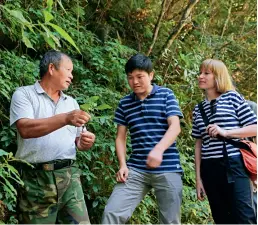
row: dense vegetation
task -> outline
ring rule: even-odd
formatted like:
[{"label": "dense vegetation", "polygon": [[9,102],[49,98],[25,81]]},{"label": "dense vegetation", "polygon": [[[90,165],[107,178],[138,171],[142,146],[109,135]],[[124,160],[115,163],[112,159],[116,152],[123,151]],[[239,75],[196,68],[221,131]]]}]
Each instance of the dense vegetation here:
[{"label": "dense vegetation", "polygon": [[[229,68],[239,90],[247,99],[256,100],[257,95],[256,66],[256,1],[250,0],[188,0],[88,0],[0,0],[0,159],[0,223],[17,223],[15,207],[16,199],[16,185],[22,183],[17,172],[13,166],[16,160],[13,156],[16,150],[16,131],[9,127],[9,107],[12,94],[18,86],[33,84],[38,77],[38,63],[41,56],[48,50],[53,48],[66,52],[72,57],[74,64],[74,81],[67,93],[75,97],[83,109],[91,113],[92,119],[87,128],[96,134],[96,143],[89,152],[78,152],[78,161],[82,171],[82,181],[90,218],[92,223],[99,223],[103,209],[115,183],[115,174],[118,168],[114,144],[116,128],[112,120],[115,109],[120,98],[129,92],[123,65],[132,54],[140,52],[150,55],[155,65],[155,83],[172,88],[177,97],[184,116],[182,123],[182,132],[177,140],[184,172],[184,188],[182,210],[182,223],[213,223],[207,201],[202,202],[196,201],[194,167],[194,141],[191,137],[191,110],[203,97],[196,84],[199,64],[203,59],[212,57],[222,59]],[[151,191],[137,208],[129,223],[158,223],[158,213],[154,195]],[[128,142],[128,153],[132,150]]]}]

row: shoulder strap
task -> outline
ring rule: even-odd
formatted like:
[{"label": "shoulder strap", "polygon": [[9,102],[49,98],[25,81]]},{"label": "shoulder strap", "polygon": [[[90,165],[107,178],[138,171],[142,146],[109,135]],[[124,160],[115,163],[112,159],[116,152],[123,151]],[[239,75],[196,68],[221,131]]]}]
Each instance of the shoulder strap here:
[{"label": "shoulder strap", "polygon": [[244,149],[252,153],[252,151],[248,145],[243,142],[239,141],[231,140],[233,139],[224,139],[226,142],[232,145],[237,148]]},{"label": "shoulder strap", "polygon": [[204,108],[202,104],[202,103],[201,101],[198,105],[198,107],[200,111],[202,118],[206,127],[207,126],[209,125],[209,120],[204,110]]},{"label": "shoulder strap", "polygon": [[[227,154],[225,139],[221,137],[217,137],[223,141],[223,158],[224,158],[227,170],[227,177],[228,183],[230,183],[234,182],[234,179],[230,165],[228,157],[228,152]],[[209,120],[205,112],[203,107],[202,102],[198,104],[198,107],[200,111],[202,117],[206,127],[209,125]]]}]

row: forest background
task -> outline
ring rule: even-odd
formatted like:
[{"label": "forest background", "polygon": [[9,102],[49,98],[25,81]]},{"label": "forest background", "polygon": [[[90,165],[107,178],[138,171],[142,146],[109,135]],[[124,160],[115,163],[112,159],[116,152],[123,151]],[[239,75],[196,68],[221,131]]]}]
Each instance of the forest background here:
[{"label": "forest background", "polygon": [[[257,84],[256,71],[257,65],[256,42],[257,38],[256,11],[256,0],[137,0],[0,0],[0,184],[0,223],[17,223],[15,207],[18,184],[23,185],[13,165],[18,160],[14,158],[16,147],[16,130],[9,127],[9,110],[11,97],[15,89],[20,86],[33,84],[39,78],[38,61],[46,51],[52,49],[60,50],[70,55],[74,64],[74,80],[67,93],[75,98],[83,109],[93,116],[87,128],[96,134],[96,143],[90,151],[77,153],[77,157],[82,173],[82,182],[86,201],[92,223],[99,223],[105,205],[115,183],[115,174],[118,168],[114,144],[116,128],[113,118],[119,99],[129,92],[124,66],[129,57],[138,52],[149,55],[154,62],[155,72],[155,83],[171,88],[177,97],[184,116],[181,124],[182,130],[177,142],[181,157],[181,162],[184,169],[183,184],[182,223],[196,224],[213,223],[207,201],[202,202],[196,201],[194,166],[194,141],[191,135],[192,109],[203,97],[203,93],[198,89],[196,79],[201,61],[207,58],[219,58],[227,65],[239,91],[247,99],[257,101]],[[137,208],[129,222],[133,224],[158,223],[158,213],[154,193],[150,192]],[[131,150],[130,142],[128,142],[128,155]]]}]

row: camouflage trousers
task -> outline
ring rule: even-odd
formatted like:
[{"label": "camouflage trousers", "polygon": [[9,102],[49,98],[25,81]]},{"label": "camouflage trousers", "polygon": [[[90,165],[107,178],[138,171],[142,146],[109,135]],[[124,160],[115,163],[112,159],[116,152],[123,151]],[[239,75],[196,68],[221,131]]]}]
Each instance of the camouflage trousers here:
[{"label": "camouflage trousers", "polygon": [[24,186],[20,188],[18,200],[19,222],[25,224],[53,224],[57,223],[66,224],[90,224],[90,223],[80,180],[80,169],[74,166],[51,171],[37,170],[22,170],[21,178],[24,182]]}]

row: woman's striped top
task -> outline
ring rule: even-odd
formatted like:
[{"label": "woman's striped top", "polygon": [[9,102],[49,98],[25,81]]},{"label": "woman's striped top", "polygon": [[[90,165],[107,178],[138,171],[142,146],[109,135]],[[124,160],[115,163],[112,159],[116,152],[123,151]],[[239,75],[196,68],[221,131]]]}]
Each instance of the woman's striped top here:
[{"label": "woman's striped top", "polygon": [[[234,91],[228,91],[218,97],[213,106],[208,100],[204,100],[202,103],[206,114],[211,124],[216,124],[220,127],[227,130],[235,129],[254,124],[257,124],[257,117],[251,109],[243,97],[238,93]],[[198,105],[196,105],[193,112],[193,118],[192,137],[198,139],[202,139],[202,159],[217,158],[223,157],[223,141],[219,140],[220,139],[210,137],[206,131],[206,128],[199,110]],[[239,149],[234,147],[230,144],[226,143],[227,151],[229,156],[239,155],[240,153]],[[233,140],[239,140],[238,138]]]}]

